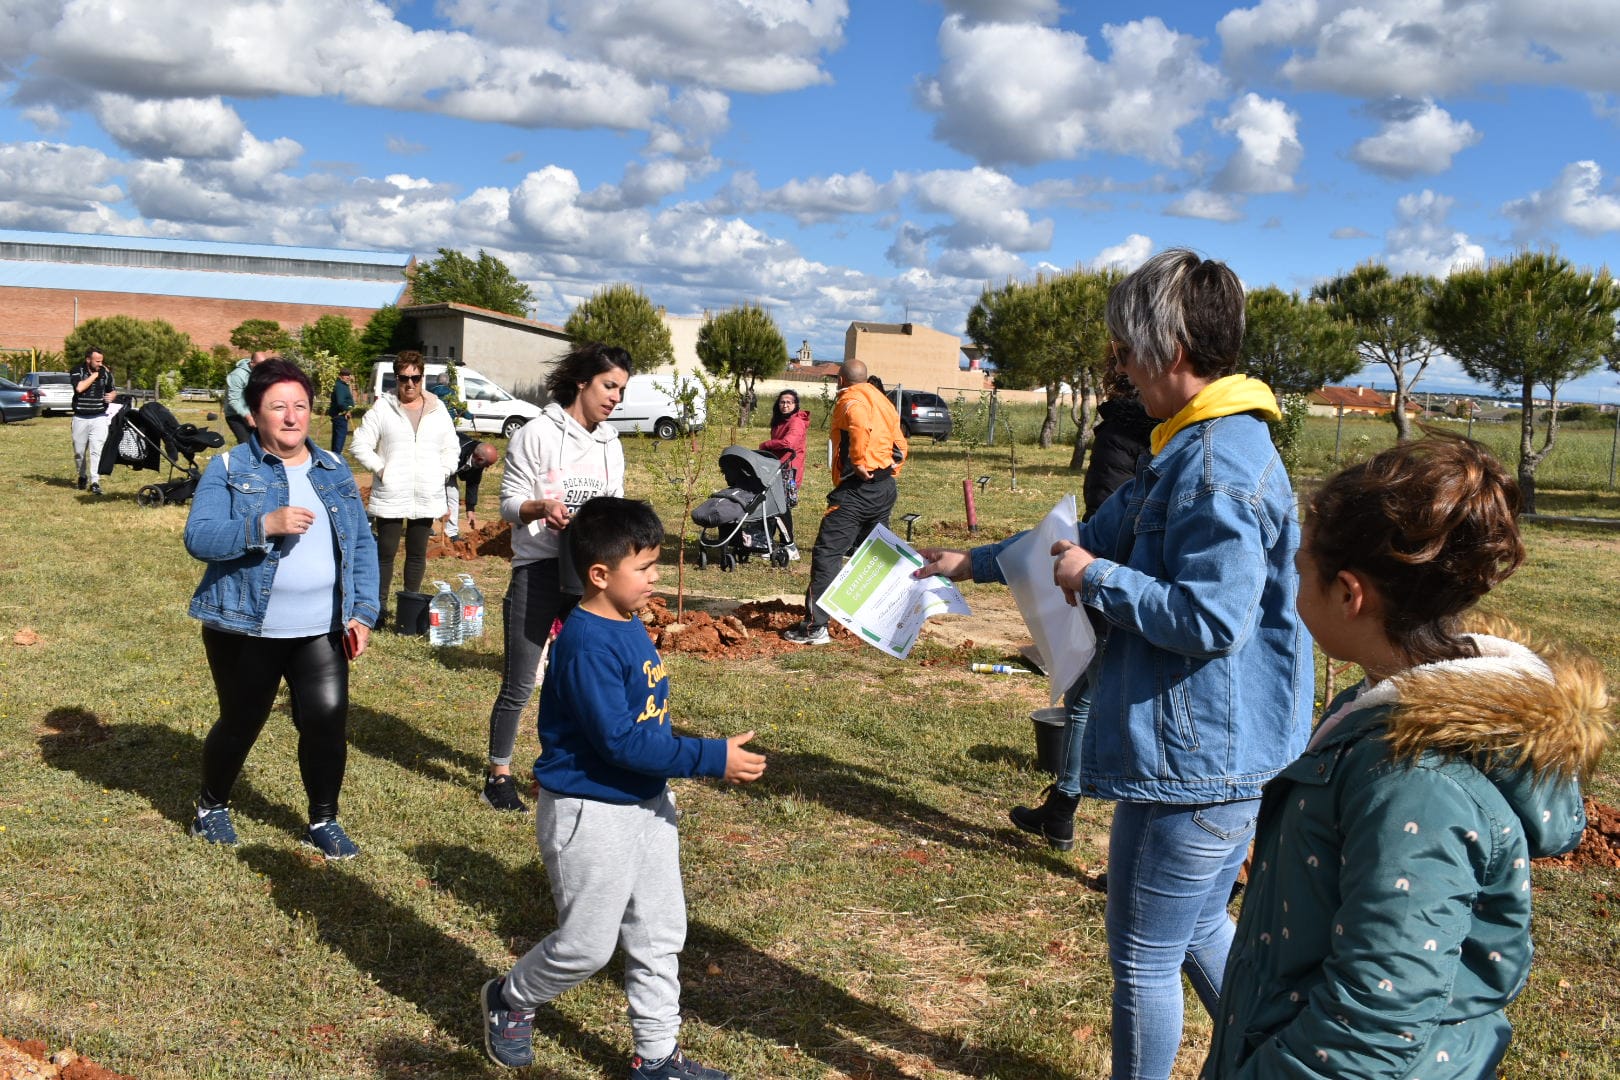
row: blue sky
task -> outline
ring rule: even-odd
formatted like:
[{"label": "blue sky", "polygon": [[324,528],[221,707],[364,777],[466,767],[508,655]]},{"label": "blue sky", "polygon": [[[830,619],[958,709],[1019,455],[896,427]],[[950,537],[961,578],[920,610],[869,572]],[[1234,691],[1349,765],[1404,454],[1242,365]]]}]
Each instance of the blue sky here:
[{"label": "blue sky", "polygon": [[[837,358],[850,320],[914,320],[957,334],[984,284],[1079,266],[1133,266],[1157,249],[1181,244],[1229,262],[1247,284],[1301,289],[1367,259],[1442,276],[1459,264],[1549,245],[1583,266],[1605,263],[1620,228],[1620,4],[1612,0],[1266,0],[1248,4],[994,0],[221,0],[207,6],[164,0],[0,0],[0,226],[411,251],[428,258],[440,246],[499,253],[536,291],[539,318],[561,322],[576,302],[604,284],[628,280],[678,315],[764,302],[794,349],[807,338],[819,358]],[[1565,396],[1620,401],[1620,376],[1604,371],[1575,384]],[[1466,381],[1442,360],[1420,388],[1443,392]]]}]

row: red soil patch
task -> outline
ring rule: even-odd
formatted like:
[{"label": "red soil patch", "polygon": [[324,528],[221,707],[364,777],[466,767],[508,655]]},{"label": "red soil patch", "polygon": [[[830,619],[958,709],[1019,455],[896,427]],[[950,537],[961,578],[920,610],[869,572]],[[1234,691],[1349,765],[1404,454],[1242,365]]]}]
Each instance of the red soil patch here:
[{"label": "red soil patch", "polygon": [[1620,868],[1620,811],[1586,796],[1584,802],[1588,823],[1580,843],[1575,850],[1563,855],[1534,860],[1534,866],[1563,869],[1584,869],[1589,867]]},{"label": "red soil patch", "polygon": [[109,1070],[79,1055],[71,1049],[63,1049],[52,1055],[45,1044],[36,1040],[13,1040],[0,1036],[0,1077],[4,1080],[21,1080],[25,1078],[58,1078],[62,1080],[133,1080],[129,1076]]},{"label": "red soil patch", "polygon": [[[654,644],[663,652],[674,652],[705,657],[734,659],[774,655],[806,647],[788,642],[780,635],[782,631],[801,621],[804,615],[803,605],[774,600],[744,603],[728,614],[717,615],[688,608],[683,623],[677,623],[675,611],[664,597],[655,597],[642,615]],[[856,639],[837,623],[828,626],[835,642],[854,644]]]},{"label": "red soil patch", "polygon": [[452,540],[440,534],[434,535],[429,542],[426,555],[433,558],[453,558],[470,561],[485,557],[498,557],[510,559],[512,555],[511,527],[507,522],[498,519],[492,522],[482,524],[476,529],[468,529],[463,519],[459,536]]}]

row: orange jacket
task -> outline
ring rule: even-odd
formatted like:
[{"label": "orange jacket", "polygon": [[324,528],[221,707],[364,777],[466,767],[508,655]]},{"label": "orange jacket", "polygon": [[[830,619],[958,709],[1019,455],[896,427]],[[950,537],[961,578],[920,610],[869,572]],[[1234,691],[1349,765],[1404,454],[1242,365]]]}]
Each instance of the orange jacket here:
[{"label": "orange jacket", "polygon": [[833,407],[829,436],[834,447],[833,466],[834,483],[841,483],[862,466],[876,475],[887,469],[889,475],[898,475],[909,448],[897,411],[887,397],[870,384],[860,383],[841,389]]}]

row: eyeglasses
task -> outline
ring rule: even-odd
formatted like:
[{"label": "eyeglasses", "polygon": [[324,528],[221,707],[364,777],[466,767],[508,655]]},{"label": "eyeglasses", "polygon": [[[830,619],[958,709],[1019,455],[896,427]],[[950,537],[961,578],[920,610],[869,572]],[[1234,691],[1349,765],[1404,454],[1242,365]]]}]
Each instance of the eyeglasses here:
[{"label": "eyeglasses", "polygon": [[1111,364],[1118,367],[1123,367],[1132,353],[1131,347],[1115,339],[1111,339],[1108,348],[1108,359]]},{"label": "eyeglasses", "polygon": [[421,373],[416,375],[402,375],[396,376],[397,381],[401,383],[409,383],[413,384],[422,382],[424,377]]}]

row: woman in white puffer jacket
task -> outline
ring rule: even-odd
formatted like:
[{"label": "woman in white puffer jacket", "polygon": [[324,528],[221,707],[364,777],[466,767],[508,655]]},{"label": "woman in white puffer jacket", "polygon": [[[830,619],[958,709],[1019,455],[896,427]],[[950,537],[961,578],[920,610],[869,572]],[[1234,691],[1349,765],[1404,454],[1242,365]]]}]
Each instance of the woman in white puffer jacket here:
[{"label": "woman in white puffer jacket", "polygon": [[367,412],[350,448],[355,458],[373,474],[368,510],[377,533],[381,626],[387,618],[394,562],[402,532],[407,543],[402,585],[406,591],[419,592],[426,567],[426,549],[433,521],[447,513],[446,480],[457,468],[459,447],[453,420],[447,408],[436,396],[423,392],[423,358],[419,352],[405,351],[394,362],[396,393],[381,395]]}]

